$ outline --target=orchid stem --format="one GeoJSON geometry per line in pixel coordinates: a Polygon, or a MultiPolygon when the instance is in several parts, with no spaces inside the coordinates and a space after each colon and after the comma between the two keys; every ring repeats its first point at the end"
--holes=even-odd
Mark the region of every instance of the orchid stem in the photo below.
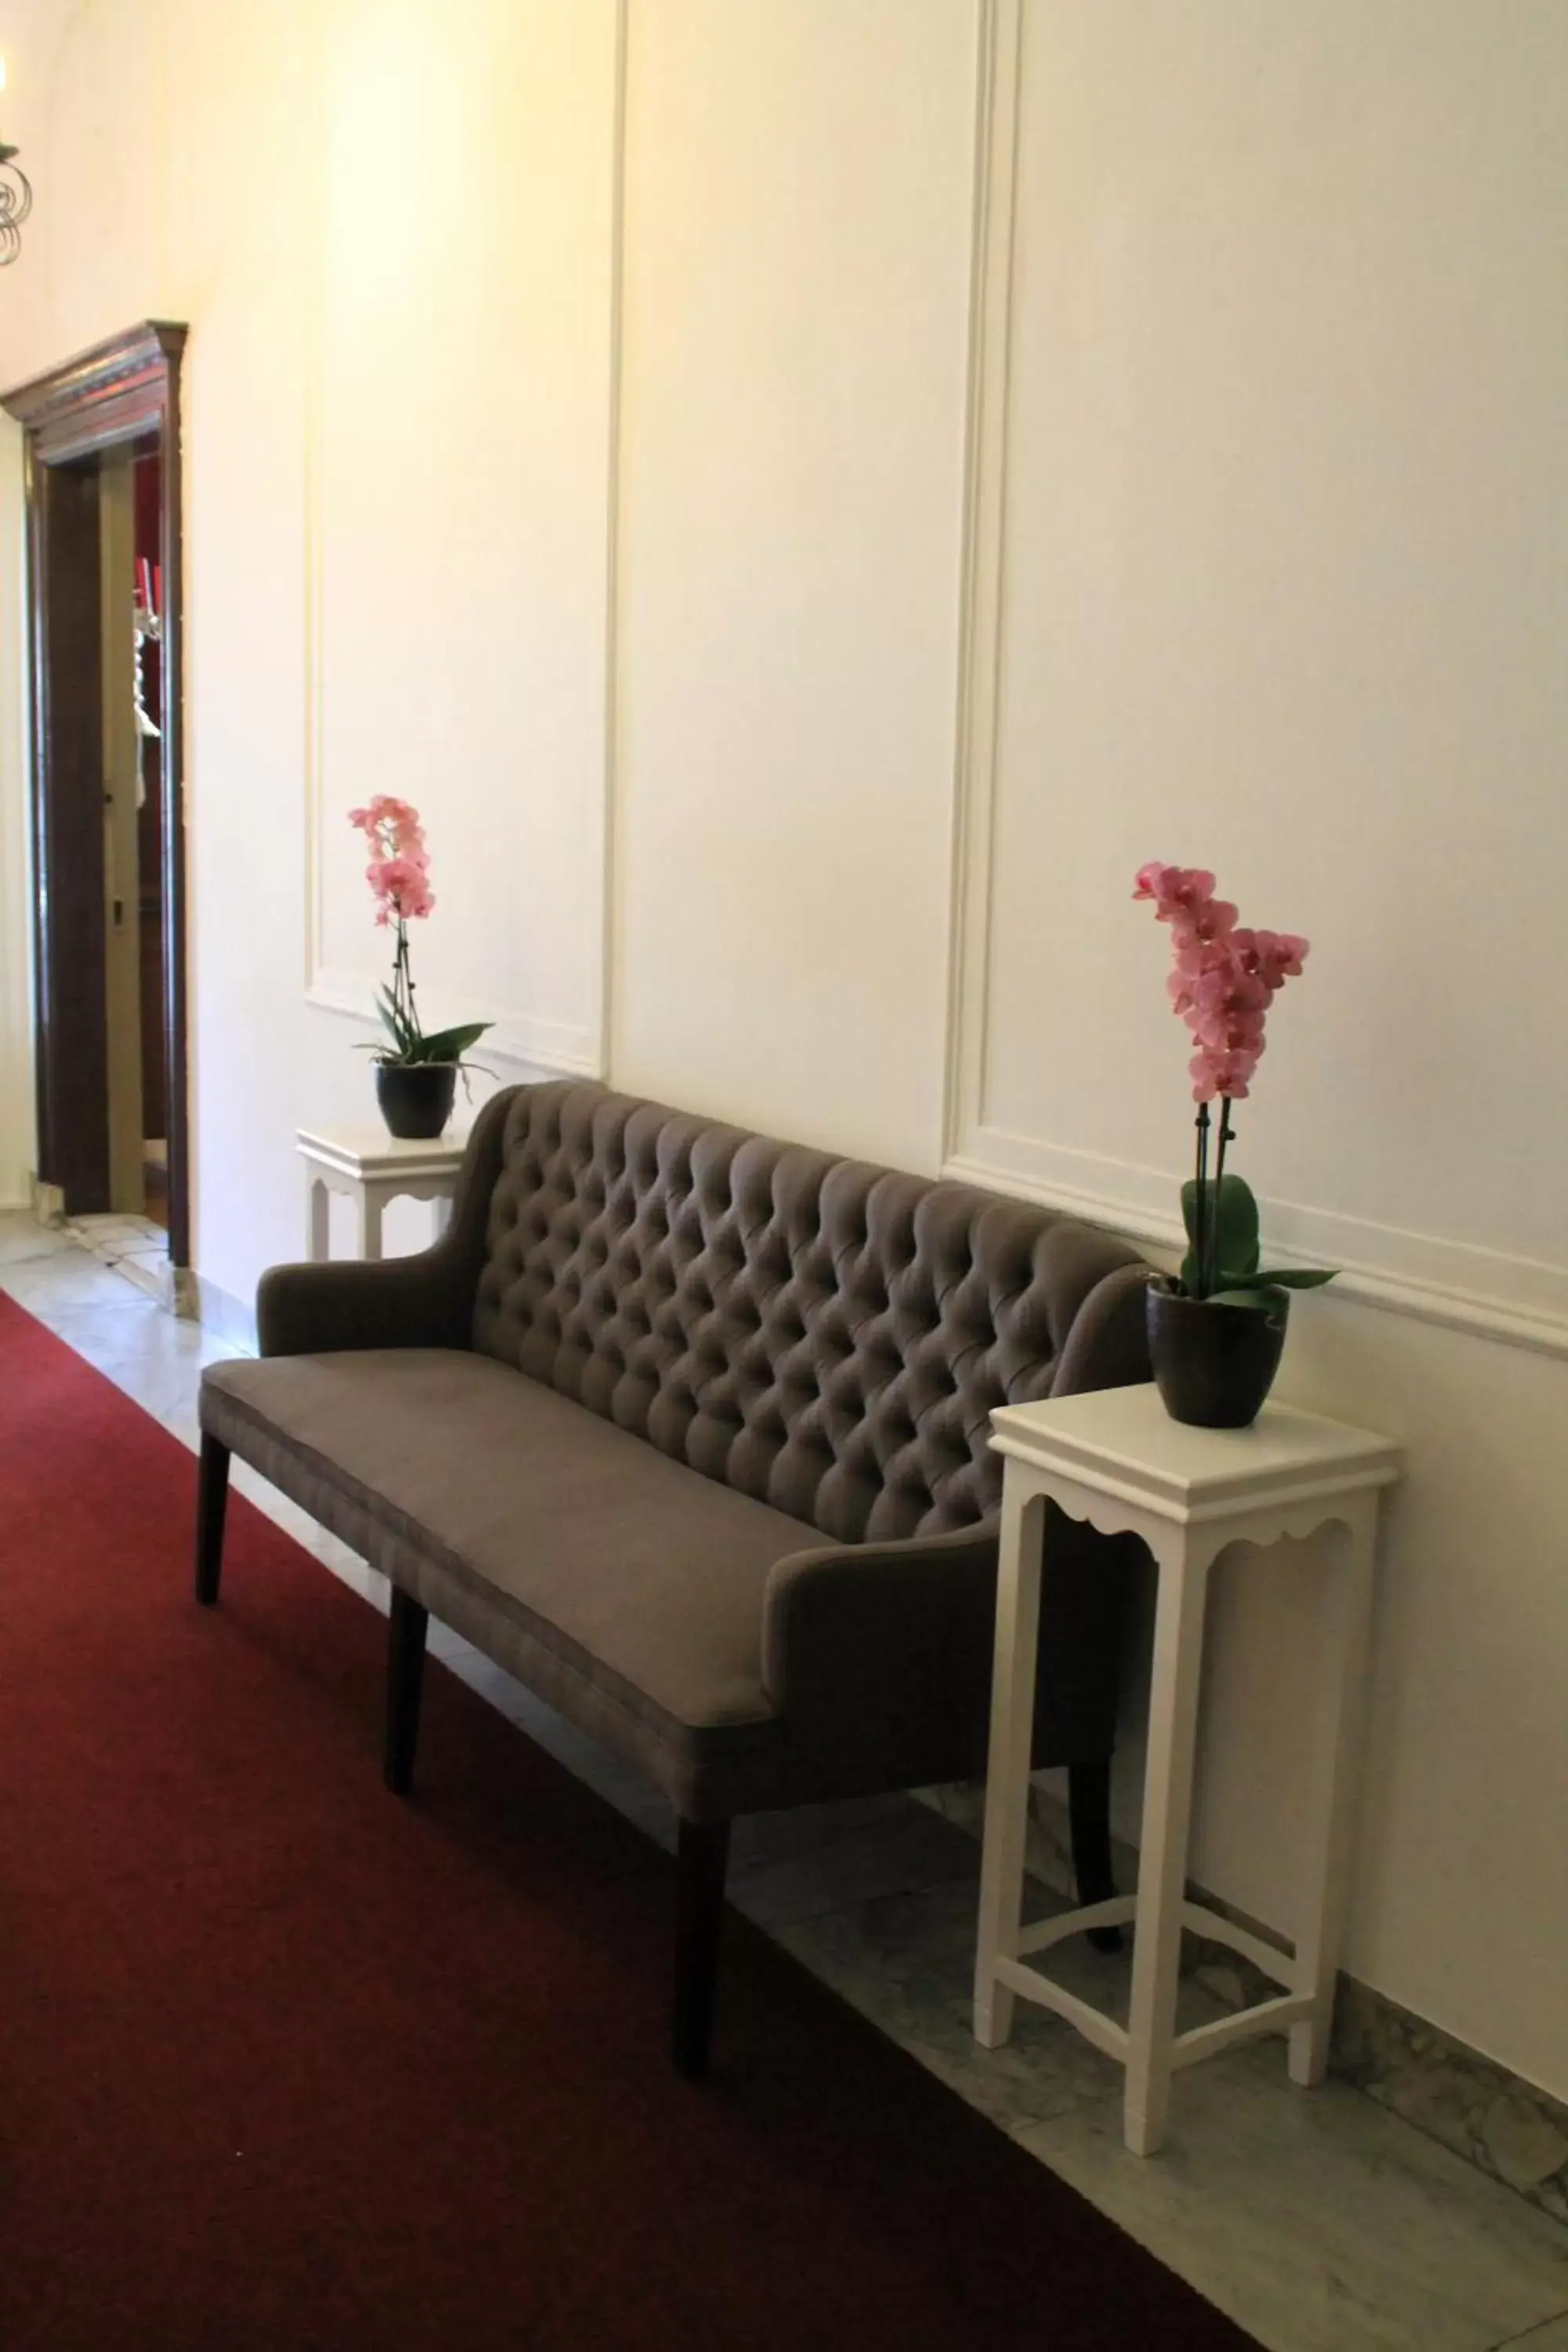
{"type": "Polygon", "coordinates": [[[1210,1114],[1205,1102],[1200,1105],[1195,1123],[1197,1130],[1195,1213],[1193,1238],[1193,1255],[1195,1281],[1194,1296],[1200,1299],[1205,1296],[1205,1249],[1207,1224],[1207,1164],[1210,1114]]]}
{"type": "Polygon", "coordinates": [[[1205,1295],[1209,1295],[1219,1286],[1221,1269],[1219,1262],[1220,1194],[1224,1176],[1226,1145],[1234,1138],[1230,1121],[1232,1104],[1230,1097],[1221,1097],[1222,1111],[1217,1144],[1215,1188],[1215,1193],[1212,1246],[1213,1264],[1205,1295]]]}
{"type": "Polygon", "coordinates": [[[400,916],[397,922],[393,992],[394,1003],[406,1035],[416,1036],[417,1033],[405,920],[400,916]]]}

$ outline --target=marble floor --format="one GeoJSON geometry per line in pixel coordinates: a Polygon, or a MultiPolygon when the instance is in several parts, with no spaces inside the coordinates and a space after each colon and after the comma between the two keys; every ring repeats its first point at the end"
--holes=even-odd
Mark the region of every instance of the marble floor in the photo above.
{"type": "Polygon", "coordinates": [[[70,1220],[64,1231],[104,1264],[111,1266],[160,1303],[167,1303],[170,1288],[170,1271],[166,1232],[145,1215],[128,1213],[90,1214],[70,1220]]]}
{"type": "MultiPolygon", "coordinates": [[[[978,1863],[973,1840],[925,1807],[900,1798],[750,1821],[737,1827],[732,1887],[735,1903],[911,2054],[1277,2352],[1568,2352],[1568,2231],[1352,2089],[1336,2083],[1305,2095],[1287,2083],[1281,2042],[1247,2045],[1184,2074],[1177,2085],[1171,2137],[1160,2156],[1140,2161],[1121,2145],[1119,2072],[1064,2023],[1023,2005],[1011,2045],[991,2053],[974,2044],[966,2021],[978,1863]]],[[[121,1271],[65,1236],[20,1217],[0,1217],[0,1285],[187,1444],[195,1444],[195,1392],[202,1364],[231,1351],[195,1326],[173,1319],[121,1271]]],[[[674,1842],[670,1814],[643,1786],[461,1641],[432,1628],[432,1645],[467,1682],[662,1843],[674,1842]]],[[[237,1484],[375,1606],[386,1605],[384,1582],[248,1473],[237,1468],[237,1484]]],[[[1126,1998],[1126,1961],[1067,1946],[1057,1962],[1065,1979],[1108,2007],[1126,1998]]],[[[1192,2022],[1215,2011],[1201,1987],[1183,1988],[1192,2022]]]]}

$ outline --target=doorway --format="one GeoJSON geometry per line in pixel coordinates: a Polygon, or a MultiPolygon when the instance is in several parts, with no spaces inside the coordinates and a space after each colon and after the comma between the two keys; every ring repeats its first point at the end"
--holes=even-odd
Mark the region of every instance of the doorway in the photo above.
{"type": "Polygon", "coordinates": [[[104,915],[108,1039],[109,1211],[119,1219],[135,1219],[167,1233],[168,1098],[163,968],[162,653],[162,466],[155,440],[105,452],[98,467],[105,863],[104,915]]]}
{"type": "Polygon", "coordinates": [[[3,405],[26,428],[28,638],[32,725],[32,825],[37,900],[35,940],[37,1174],[68,1219],[111,1219],[118,1233],[153,1244],[176,1275],[190,1266],[184,829],[181,756],[179,364],[185,330],[167,322],[146,322],[4,396],[3,405]]]}

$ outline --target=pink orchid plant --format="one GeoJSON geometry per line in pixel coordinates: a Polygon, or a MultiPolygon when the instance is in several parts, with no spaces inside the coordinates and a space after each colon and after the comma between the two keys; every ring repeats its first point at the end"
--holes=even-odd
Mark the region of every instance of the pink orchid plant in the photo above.
{"type": "Polygon", "coordinates": [[[393,1065],[463,1064],[465,1054],[491,1024],[468,1024],[426,1035],[420,1028],[411,972],[407,927],[410,921],[428,919],[437,902],[429,879],[429,859],[418,811],[406,802],[390,794],[376,794],[366,806],[350,811],[349,823],[363,834],[372,854],[365,874],[375,904],[377,926],[396,928],[392,986],[380,991],[380,1011],[392,1043],[374,1051],[376,1061],[393,1065]]]}
{"type": "Polygon", "coordinates": [[[1167,983],[1173,1011],[1185,1021],[1195,1048],[1188,1067],[1198,1108],[1195,1174],[1181,1192],[1188,1249],[1180,1272],[1180,1289],[1190,1297],[1281,1313],[1286,1291],[1318,1286],[1334,1277],[1326,1269],[1261,1269],[1258,1211],[1247,1184],[1226,1168],[1233,1102],[1247,1098],[1266,1043],[1266,1018],[1285,982],[1302,973],[1310,942],[1300,936],[1239,927],[1237,906],[1216,898],[1215,875],[1152,861],[1135,876],[1134,899],[1153,904],[1158,920],[1170,924],[1174,962],[1167,983]],[[1211,1103],[1221,1104],[1213,1175],[1210,1171],[1211,1103]]]}

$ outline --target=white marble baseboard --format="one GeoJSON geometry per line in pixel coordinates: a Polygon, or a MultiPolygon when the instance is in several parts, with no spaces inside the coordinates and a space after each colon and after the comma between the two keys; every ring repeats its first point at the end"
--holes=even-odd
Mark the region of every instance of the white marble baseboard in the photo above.
{"type": "Polygon", "coordinates": [[[259,1351],[254,1302],[247,1306],[204,1276],[195,1276],[198,1318],[206,1328],[227,1345],[254,1357],[259,1351]]]}
{"type": "MultiPolygon", "coordinates": [[[[1331,2072],[1558,2221],[1568,2221],[1568,2106],[1355,1979],[1342,1975],[1336,2000],[1331,2072]]],[[[1066,1804],[1054,1791],[1036,1782],[1028,1828],[1026,1859],[1030,1874],[1058,1895],[1074,1892],[1066,1804]]],[[[1237,2010],[1278,1990],[1230,1948],[1190,1936],[1184,1942],[1184,1966],[1226,2009],[1237,2010]]],[[[978,1836],[983,1823],[984,1790],[981,1783],[960,1783],[919,1792],[926,1803],[978,1836]]],[[[1272,1941],[1270,1928],[1200,1888],[1197,1899],[1272,1941]]],[[[1120,1885],[1135,1883],[1136,1850],[1117,1839],[1114,1858],[1120,1885]]]]}

